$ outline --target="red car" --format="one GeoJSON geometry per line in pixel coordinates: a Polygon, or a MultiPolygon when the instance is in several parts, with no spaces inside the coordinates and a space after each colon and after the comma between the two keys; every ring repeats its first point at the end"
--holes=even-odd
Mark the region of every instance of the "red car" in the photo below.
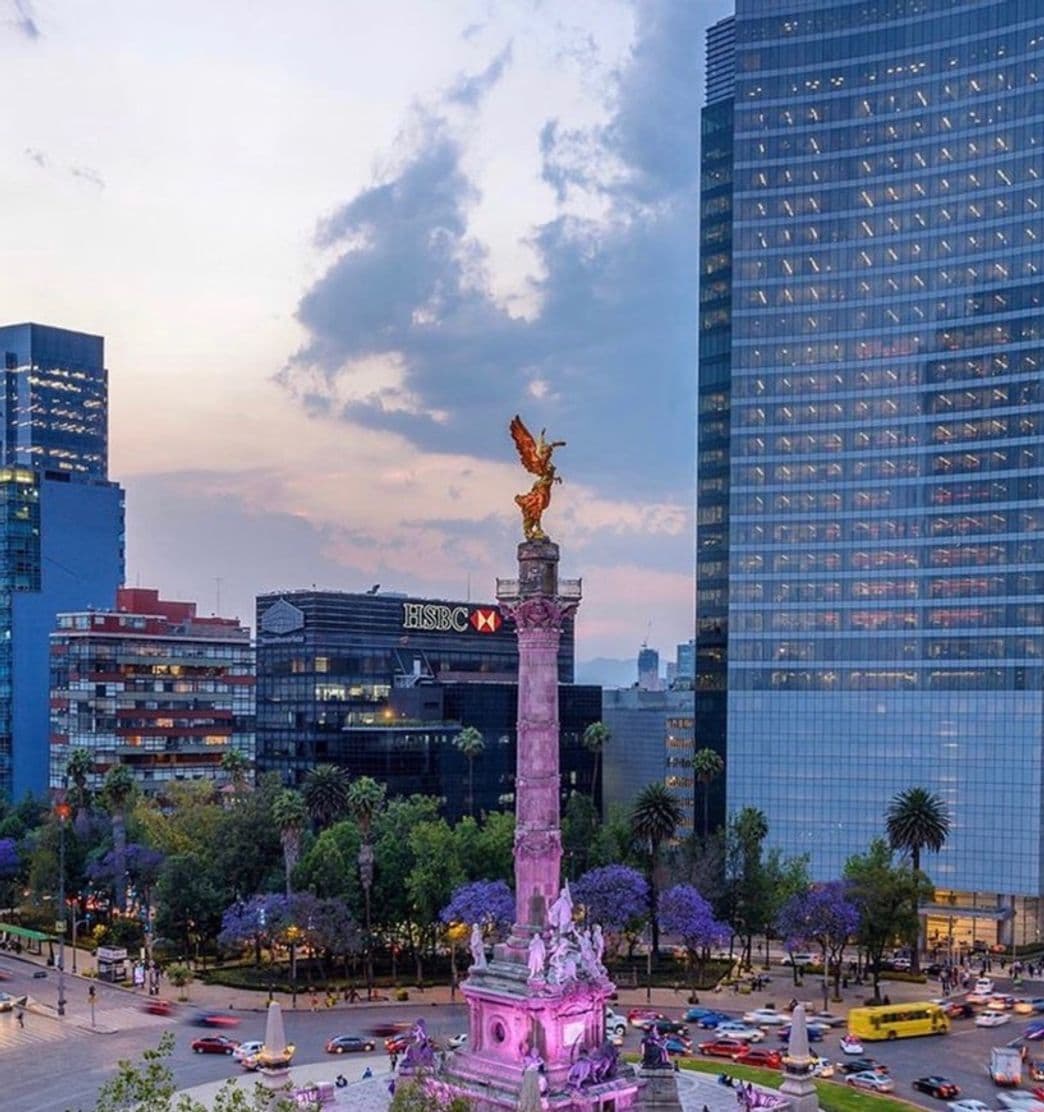
{"type": "Polygon", "coordinates": [[[168,1016],[172,1014],[175,1006],[169,1001],[158,999],[151,999],[146,1002],[143,1007],[143,1011],[149,1014],[168,1016]]]}
{"type": "Polygon", "coordinates": [[[778,1050],[748,1046],[741,1052],[734,1056],[734,1061],[740,1064],[775,1069],[782,1069],[782,1055],[778,1050]]]}
{"type": "Polygon", "coordinates": [[[387,1053],[403,1053],[411,1043],[411,1036],[409,1032],[404,1032],[385,1039],[385,1048],[387,1053]]]}
{"type": "Polygon", "coordinates": [[[239,1046],[239,1042],[222,1035],[203,1036],[193,1041],[191,1045],[192,1050],[199,1054],[206,1053],[232,1055],[235,1049],[239,1046]]]}
{"type": "Polygon", "coordinates": [[[663,1018],[662,1014],[653,1009],[647,1007],[631,1008],[627,1013],[627,1019],[629,1024],[636,1027],[643,1027],[653,1021],[663,1018]]]}
{"type": "Polygon", "coordinates": [[[700,1053],[708,1056],[732,1058],[746,1050],[746,1044],[739,1040],[721,1038],[699,1044],[700,1053]]]}

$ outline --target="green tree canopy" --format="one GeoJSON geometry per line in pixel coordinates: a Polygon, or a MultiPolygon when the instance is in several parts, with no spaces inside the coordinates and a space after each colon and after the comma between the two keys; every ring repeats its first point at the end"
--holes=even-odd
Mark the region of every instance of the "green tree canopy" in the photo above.
{"type": "Polygon", "coordinates": [[[305,779],[302,790],[305,804],[312,821],[319,830],[325,829],[347,814],[350,779],[347,772],[344,768],[328,763],[317,765],[309,771],[305,779]]]}

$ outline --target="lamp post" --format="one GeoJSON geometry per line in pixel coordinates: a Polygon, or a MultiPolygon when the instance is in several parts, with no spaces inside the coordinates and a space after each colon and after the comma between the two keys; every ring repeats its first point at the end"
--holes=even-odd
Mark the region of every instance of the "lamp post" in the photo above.
{"type": "Polygon", "coordinates": [[[57,1011],[58,1017],[64,1017],[66,1003],[64,973],[64,950],[66,906],[65,897],[65,857],[66,827],[70,812],[70,805],[65,801],[63,789],[62,799],[56,806],[56,813],[59,819],[60,828],[59,847],[59,885],[58,908],[62,917],[60,924],[58,966],[58,990],[57,1011]]]}
{"type": "Polygon", "coordinates": [[[372,1001],[374,982],[373,972],[372,945],[371,907],[370,899],[374,873],[374,852],[372,846],[365,839],[360,847],[358,861],[360,872],[360,877],[364,892],[364,906],[366,941],[365,959],[367,986],[367,999],[372,1001]]]}

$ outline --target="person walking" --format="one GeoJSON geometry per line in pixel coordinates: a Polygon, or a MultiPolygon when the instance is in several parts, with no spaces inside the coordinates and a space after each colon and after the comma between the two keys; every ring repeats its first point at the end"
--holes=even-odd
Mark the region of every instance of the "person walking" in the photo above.
{"type": "Polygon", "coordinates": [[[19,1006],[16,1012],[17,1021],[20,1028],[24,1029],[25,1025],[24,1020],[24,1007],[19,1006]]]}

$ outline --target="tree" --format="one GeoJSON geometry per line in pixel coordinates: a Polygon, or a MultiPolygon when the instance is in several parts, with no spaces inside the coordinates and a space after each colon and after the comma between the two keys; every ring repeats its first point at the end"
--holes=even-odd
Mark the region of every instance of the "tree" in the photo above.
{"type": "Polygon", "coordinates": [[[453,740],[454,747],[468,759],[468,814],[474,816],[473,768],[474,764],[474,759],[482,754],[485,748],[485,743],[482,733],[475,728],[468,725],[453,740]]]}
{"type": "Polygon", "coordinates": [[[589,868],[592,847],[599,827],[597,810],[590,796],[575,792],[569,796],[562,816],[561,827],[563,850],[563,870],[570,882],[589,868]]]}
{"type": "Polygon", "coordinates": [[[473,1105],[467,1098],[455,1095],[438,1084],[425,1083],[424,1079],[408,1079],[396,1083],[393,1099],[388,1107],[389,1112],[473,1112],[473,1105]]]}
{"type": "Polygon", "coordinates": [[[768,833],[768,824],[764,815],[758,808],[747,806],[733,816],[728,825],[726,835],[726,917],[735,932],[742,939],[742,960],[748,967],[752,961],[753,936],[767,930],[770,924],[770,896],[765,883],[762,856],[762,845],[768,833]]]}
{"type": "Polygon", "coordinates": [[[288,898],[292,895],[292,874],[299,858],[302,834],[307,822],[307,812],[304,800],[299,792],[286,788],[275,799],[272,806],[272,818],[279,832],[284,859],[285,891],[288,898]]]}
{"type": "Polygon", "coordinates": [[[593,754],[594,758],[591,785],[591,797],[597,808],[600,797],[598,780],[600,772],[604,747],[611,740],[612,734],[608,727],[600,720],[587,726],[582,736],[582,743],[584,748],[593,754]]]}
{"type": "Polygon", "coordinates": [[[485,933],[502,934],[512,925],[515,911],[515,897],[504,880],[489,881],[480,880],[470,882],[459,887],[454,891],[450,900],[441,910],[439,918],[444,923],[479,924],[485,933]]]}
{"type": "Polygon", "coordinates": [[[204,858],[195,854],[184,854],[168,858],[162,867],[156,887],[157,929],[164,936],[181,941],[186,957],[191,951],[194,940],[216,936],[220,928],[222,905],[220,892],[204,858]]]}
{"type": "Polygon", "coordinates": [[[235,947],[249,943],[253,951],[255,966],[260,966],[264,946],[272,948],[278,935],[290,921],[288,897],[280,893],[259,894],[246,901],[239,900],[223,911],[218,942],[222,947],[235,947]]]}
{"type": "Polygon", "coordinates": [[[12,838],[0,838],[0,906],[8,907],[15,902],[12,898],[13,894],[13,882],[21,870],[21,864],[16,841],[12,838]]]}
{"type": "Polygon", "coordinates": [[[76,811],[74,827],[79,835],[86,828],[90,807],[90,793],[88,785],[94,770],[94,762],[92,752],[85,747],[76,746],[70,752],[66,761],[65,774],[73,782],[76,811]]]}
{"type": "Polygon", "coordinates": [[[316,766],[309,771],[305,779],[302,791],[306,807],[313,822],[318,829],[325,829],[343,817],[347,813],[350,778],[346,770],[333,764],[325,763],[316,766]]]}
{"type": "Polygon", "coordinates": [[[659,950],[659,922],[657,910],[657,868],[663,843],[673,837],[683,817],[681,807],[663,783],[655,782],[646,786],[639,794],[632,809],[630,823],[633,838],[643,849],[646,861],[646,873],[649,886],[649,914],[652,935],[651,942],[653,955],[657,957],[659,950]]]}
{"type": "Polygon", "coordinates": [[[793,953],[796,948],[813,944],[818,946],[822,955],[824,972],[834,978],[834,1000],[840,1000],[840,979],[844,948],[858,930],[860,921],[859,911],[849,897],[849,886],[845,881],[836,880],[827,883],[814,885],[792,896],[782,908],[777,920],[777,928],[784,939],[789,952],[793,953]]]}
{"type": "Polygon", "coordinates": [[[126,813],[137,791],[136,783],[130,770],[124,764],[118,764],[109,769],[103,787],[103,799],[111,817],[115,866],[115,902],[119,913],[125,912],[127,886],[126,863],[126,813]]]}
{"type": "MultiPolygon", "coordinates": [[[[946,841],[950,827],[949,813],[942,799],[921,787],[914,787],[898,793],[890,800],[886,814],[886,827],[889,843],[893,849],[909,854],[913,872],[920,873],[920,853],[925,849],[938,853],[946,841]]],[[[911,973],[919,973],[919,928],[912,944],[911,973]]]]}
{"type": "Polygon", "coordinates": [[[709,800],[711,783],[721,775],[724,770],[724,760],[715,750],[708,748],[702,748],[694,754],[692,765],[695,782],[701,786],[702,806],[702,834],[705,841],[708,837],[709,831],[709,800]]]}
{"type": "Polygon", "coordinates": [[[371,891],[374,877],[374,853],[371,835],[373,823],[384,804],[386,788],[369,777],[358,777],[350,786],[347,803],[349,811],[359,828],[361,837],[358,859],[359,873],[364,895],[364,912],[367,994],[367,999],[372,999],[373,988],[371,891]]]}
{"type": "Polygon", "coordinates": [[[422,982],[422,952],[425,946],[434,949],[436,938],[435,926],[438,922],[441,909],[448,904],[453,893],[465,880],[465,874],[457,852],[453,832],[443,818],[419,824],[410,831],[409,841],[414,863],[406,878],[406,889],[412,905],[412,919],[417,930],[411,939],[419,986],[422,982]]]}
{"type": "Polygon", "coordinates": [[[892,851],[884,839],[874,839],[866,854],[853,856],[845,863],[844,876],[849,885],[849,897],[860,915],[856,938],[865,952],[873,980],[874,998],[879,1000],[879,990],[881,963],[886,950],[895,945],[897,940],[908,941],[916,936],[918,928],[917,906],[921,897],[931,892],[923,875],[909,868],[894,863],[892,851]]]}
{"type": "Polygon", "coordinates": [[[574,902],[583,906],[586,921],[590,926],[598,922],[606,930],[621,931],[647,915],[649,906],[649,884],[639,871],[624,865],[610,865],[588,870],[571,886],[574,902]]]}
{"type": "Polygon", "coordinates": [[[715,919],[710,905],[695,888],[689,885],[681,884],[673,887],[663,894],[660,901],[660,912],[664,929],[681,937],[686,950],[693,976],[692,987],[695,992],[697,979],[710,955],[710,947],[722,944],[729,934],[729,927],[715,919]]]}
{"type": "Polygon", "coordinates": [[[250,765],[247,757],[238,749],[229,747],[224,753],[221,760],[221,769],[229,779],[237,796],[242,791],[245,785],[250,765]]]}

